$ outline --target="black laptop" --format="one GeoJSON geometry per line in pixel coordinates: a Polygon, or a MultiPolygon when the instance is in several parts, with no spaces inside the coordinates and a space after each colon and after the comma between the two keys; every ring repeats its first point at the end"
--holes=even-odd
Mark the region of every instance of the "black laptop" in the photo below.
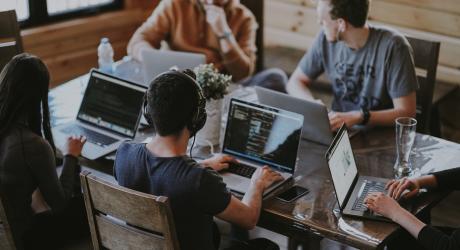
{"type": "Polygon", "coordinates": [[[61,149],[66,142],[69,135],[81,135],[86,136],[87,142],[84,146],[81,155],[89,159],[93,160],[108,154],[116,150],[122,142],[134,139],[137,130],[142,112],[143,99],[147,88],[138,84],[114,76],[103,73],[93,69],[90,73],[90,77],[77,116],[75,120],[52,128],[56,144],[61,149]]]}
{"type": "Polygon", "coordinates": [[[367,195],[372,192],[381,192],[386,193],[385,186],[389,179],[383,178],[359,175],[356,164],[351,145],[346,126],[342,124],[326,154],[326,156],[336,196],[341,213],[345,215],[368,218],[378,220],[388,221],[390,220],[371,211],[364,205],[364,201],[367,195]]]}
{"type": "Polygon", "coordinates": [[[258,167],[266,165],[277,171],[285,178],[283,181],[275,183],[263,192],[265,196],[292,178],[297,161],[297,152],[298,152],[303,122],[303,116],[299,114],[284,110],[264,105],[252,103],[236,99],[231,99],[222,152],[232,156],[239,160],[239,164],[231,164],[227,171],[221,173],[224,181],[231,190],[242,195],[249,189],[252,175],[258,167]]]}

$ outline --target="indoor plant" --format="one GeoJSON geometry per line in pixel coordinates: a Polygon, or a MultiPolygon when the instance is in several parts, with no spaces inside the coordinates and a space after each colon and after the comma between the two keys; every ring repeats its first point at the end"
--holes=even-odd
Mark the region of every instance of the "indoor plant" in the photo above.
{"type": "Polygon", "coordinates": [[[232,76],[219,73],[213,64],[202,64],[195,68],[194,71],[196,75],[197,83],[201,86],[204,96],[206,99],[206,106],[207,120],[205,126],[198,132],[196,137],[198,145],[215,145],[219,144],[221,123],[223,100],[224,97],[227,92],[228,87],[231,82],[232,76]]]}

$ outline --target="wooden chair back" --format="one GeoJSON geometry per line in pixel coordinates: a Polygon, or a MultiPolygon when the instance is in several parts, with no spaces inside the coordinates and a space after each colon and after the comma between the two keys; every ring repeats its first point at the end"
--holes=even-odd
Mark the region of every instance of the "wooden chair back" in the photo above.
{"type": "Polygon", "coordinates": [[[258,24],[258,28],[256,36],[256,46],[257,48],[256,57],[257,55],[255,71],[258,72],[264,69],[264,13],[264,0],[241,0],[240,2],[248,8],[254,15],[258,24]]]}
{"type": "Polygon", "coordinates": [[[424,40],[412,37],[407,37],[408,40],[413,50],[414,61],[416,69],[417,78],[419,85],[419,89],[416,94],[417,96],[417,112],[416,117],[417,121],[417,131],[426,134],[431,134],[430,127],[430,123],[432,108],[432,103],[433,95],[436,79],[436,73],[437,69],[440,45],[441,42],[424,40]]]}
{"type": "Polygon", "coordinates": [[[80,174],[81,181],[94,249],[144,249],[161,249],[174,250],[179,249],[179,246],[169,202],[168,197],[156,196],[136,191],[107,182],[85,171],[80,174]]]}
{"type": "Polygon", "coordinates": [[[0,72],[6,64],[10,61],[12,57],[23,52],[23,48],[22,41],[20,34],[20,30],[15,10],[6,11],[0,12],[0,72]]]}

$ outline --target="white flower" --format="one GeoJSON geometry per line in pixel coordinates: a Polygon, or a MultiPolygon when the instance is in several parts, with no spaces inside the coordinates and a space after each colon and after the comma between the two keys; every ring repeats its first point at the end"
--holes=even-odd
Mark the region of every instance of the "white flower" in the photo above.
{"type": "Polygon", "coordinates": [[[233,76],[219,73],[212,63],[210,64],[203,64],[196,67],[194,71],[197,77],[197,82],[201,87],[204,95],[207,100],[212,99],[222,99],[227,92],[227,88],[231,82],[233,76]]]}

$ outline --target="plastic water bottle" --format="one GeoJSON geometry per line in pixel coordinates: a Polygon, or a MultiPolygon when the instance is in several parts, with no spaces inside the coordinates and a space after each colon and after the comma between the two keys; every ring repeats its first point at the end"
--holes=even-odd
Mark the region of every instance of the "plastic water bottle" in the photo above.
{"type": "Polygon", "coordinates": [[[104,37],[105,38],[102,38],[100,43],[98,47],[98,59],[99,69],[104,72],[107,73],[113,73],[113,67],[114,59],[113,61],[114,52],[108,38],[104,37]]]}

